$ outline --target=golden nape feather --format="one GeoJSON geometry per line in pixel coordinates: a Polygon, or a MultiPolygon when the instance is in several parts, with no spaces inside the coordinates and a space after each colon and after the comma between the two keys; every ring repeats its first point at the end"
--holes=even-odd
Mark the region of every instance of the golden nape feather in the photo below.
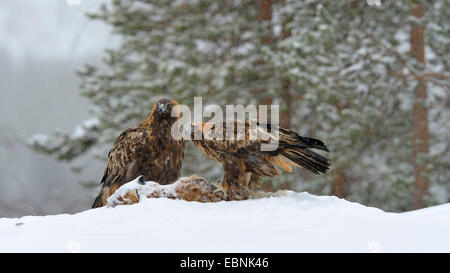
{"type": "Polygon", "coordinates": [[[330,152],[325,144],[318,139],[303,137],[292,131],[267,123],[246,120],[244,121],[227,121],[215,123],[195,123],[191,125],[191,136],[193,143],[211,159],[222,164],[224,169],[224,176],[222,182],[222,190],[227,192],[227,196],[233,196],[233,190],[239,191],[248,186],[254,188],[258,187],[262,177],[271,177],[279,175],[279,168],[290,173],[293,167],[302,167],[315,174],[325,173],[329,170],[330,164],[327,158],[311,150],[316,149],[330,152]]]}

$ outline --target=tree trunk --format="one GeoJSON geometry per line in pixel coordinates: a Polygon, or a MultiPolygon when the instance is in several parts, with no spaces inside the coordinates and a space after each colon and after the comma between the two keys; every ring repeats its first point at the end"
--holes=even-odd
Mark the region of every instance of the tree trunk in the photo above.
{"type": "MultiPolygon", "coordinates": [[[[280,120],[280,125],[285,128],[289,128],[291,123],[292,111],[292,98],[290,88],[290,81],[285,76],[281,80],[281,85],[282,89],[279,97],[280,101],[280,120]]],[[[259,0],[259,20],[264,23],[272,20],[272,6],[276,0],[259,0]]],[[[267,26],[267,34],[262,37],[262,45],[268,45],[276,41],[276,40],[272,33],[271,25],[270,22],[267,26]]],[[[287,30],[285,26],[287,22],[284,22],[282,26],[282,35],[281,40],[288,38],[290,35],[290,31],[287,30]]],[[[270,98],[263,98],[259,101],[272,101],[274,100],[270,98]]]]}
{"type": "MultiPolygon", "coordinates": [[[[281,100],[284,104],[283,110],[281,113],[280,121],[280,125],[284,127],[285,128],[290,128],[293,111],[293,97],[291,93],[291,85],[290,81],[287,77],[283,77],[285,78],[282,78],[282,100],[281,100]]],[[[291,36],[291,32],[287,27],[288,22],[287,21],[282,23],[282,35],[281,40],[283,40],[291,36]]]]}
{"type": "Polygon", "coordinates": [[[281,101],[283,104],[280,110],[281,111],[280,116],[280,126],[286,128],[290,128],[292,115],[292,97],[290,91],[290,82],[287,78],[283,78],[282,81],[282,88],[281,101]]]}
{"type": "MultiPolygon", "coordinates": [[[[259,19],[263,24],[268,22],[267,27],[267,31],[265,35],[261,37],[261,44],[264,45],[268,45],[272,43],[273,42],[273,38],[271,32],[271,26],[270,22],[272,19],[272,10],[273,0],[259,0],[258,6],[259,14],[259,19]]],[[[266,95],[268,96],[260,97],[258,103],[261,105],[271,105],[273,102],[273,97],[266,95]]],[[[263,89],[265,90],[259,90],[256,92],[260,92],[264,93],[267,92],[266,88],[263,89]]],[[[263,65],[265,64],[264,60],[261,59],[260,63],[263,65]]]]}
{"type": "MultiPolygon", "coordinates": [[[[272,19],[272,8],[273,0],[260,0],[259,3],[259,17],[260,21],[264,23],[264,21],[271,21],[272,19]]],[[[270,28],[270,24],[268,24],[268,28],[267,33],[262,39],[262,43],[265,44],[270,44],[272,41],[272,37],[270,28]]]]}
{"type": "MultiPolygon", "coordinates": [[[[425,207],[424,200],[425,195],[428,193],[428,182],[426,166],[421,157],[429,152],[429,142],[428,119],[427,120],[428,113],[426,105],[427,93],[427,87],[426,83],[423,79],[419,79],[417,85],[414,96],[414,102],[412,110],[413,126],[413,163],[415,184],[414,191],[414,208],[417,209],[425,207]]],[[[411,27],[410,36],[411,56],[421,63],[425,64],[425,46],[424,33],[425,29],[423,24],[419,24],[413,23],[411,27]]],[[[423,17],[424,13],[424,5],[413,0],[410,12],[412,15],[419,19],[423,17]]]]}
{"type": "MultiPolygon", "coordinates": [[[[347,182],[348,184],[346,173],[346,166],[339,166],[335,172],[333,174],[333,179],[331,183],[331,194],[336,196],[340,198],[344,198],[348,195],[347,188],[347,182]]],[[[343,106],[338,102],[337,101],[334,105],[338,111],[339,118],[343,118],[342,115],[342,111],[344,110],[344,106],[343,106]]]]}
{"type": "Polygon", "coordinates": [[[347,196],[347,191],[346,187],[347,181],[346,175],[344,170],[338,170],[334,175],[332,183],[332,195],[334,195],[340,198],[343,198],[347,196]]]}

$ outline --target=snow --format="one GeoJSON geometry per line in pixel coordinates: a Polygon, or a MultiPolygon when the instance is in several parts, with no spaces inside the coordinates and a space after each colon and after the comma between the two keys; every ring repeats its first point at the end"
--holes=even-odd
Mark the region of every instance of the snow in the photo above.
{"type": "Polygon", "coordinates": [[[36,143],[36,144],[44,146],[48,144],[50,140],[48,136],[44,134],[36,134],[32,136],[29,141],[30,144],[36,143]]]}
{"type": "MultiPolygon", "coordinates": [[[[107,207],[92,209],[73,215],[66,214],[50,216],[29,216],[11,219],[5,218],[0,219],[0,252],[7,252],[212,252],[422,252],[450,252],[450,204],[404,213],[388,213],[384,211],[330,196],[315,196],[305,192],[281,191],[276,196],[250,200],[209,203],[190,202],[165,198],[151,199],[143,199],[137,204],[125,206],[107,207]]],[[[144,187],[136,182],[125,186],[129,188],[144,187]]],[[[161,187],[147,181],[146,187],[161,187]]],[[[123,192],[128,189],[118,189],[123,192]]]]}
{"type": "Polygon", "coordinates": [[[180,180],[168,185],[162,185],[156,182],[150,181],[140,183],[138,178],[125,184],[118,189],[108,198],[107,202],[107,206],[111,207],[111,206],[115,207],[118,202],[119,197],[123,197],[132,190],[137,190],[139,193],[139,199],[142,199],[154,192],[158,192],[161,194],[158,196],[166,198],[178,196],[175,190],[176,187],[183,178],[180,178],[180,180]]]}
{"type": "Polygon", "coordinates": [[[85,136],[87,134],[88,130],[99,125],[100,121],[96,118],[90,118],[92,119],[85,120],[82,124],[77,126],[75,129],[75,131],[72,136],[74,138],[81,138],[85,136]]]}

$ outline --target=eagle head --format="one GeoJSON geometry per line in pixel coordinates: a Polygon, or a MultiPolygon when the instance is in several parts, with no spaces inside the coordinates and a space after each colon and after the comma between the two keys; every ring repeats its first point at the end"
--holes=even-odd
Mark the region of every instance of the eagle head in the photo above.
{"type": "Polygon", "coordinates": [[[160,119],[171,119],[178,120],[180,117],[180,111],[179,107],[179,103],[174,100],[170,99],[161,99],[155,103],[152,110],[152,115],[160,119]]]}

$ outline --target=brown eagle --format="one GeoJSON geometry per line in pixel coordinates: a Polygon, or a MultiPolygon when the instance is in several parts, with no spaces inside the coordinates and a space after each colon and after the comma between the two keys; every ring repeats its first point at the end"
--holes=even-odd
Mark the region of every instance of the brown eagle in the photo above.
{"type": "Polygon", "coordinates": [[[204,152],[209,158],[222,164],[224,169],[224,176],[219,189],[223,191],[228,201],[233,195],[233,188],[239,191],[243,186],[258,187],[261,178],[279,175],[278,167],[290,173],[293,166],[300,166],[316,174],[326,173],[330,165],[329,160],[310,149],[317,149],[330,152],[324,143],[317,139],[300,136],[295,132],[278,127],[268,123],[252,122],[246,121],[228,121],[213,123],[194,123],[186,127],[194,144],[204,152]],[[267,147],[262,149],[264,143],[267,147]]]}
{"type": "Polygon", "coordinates": [[[153,181],[163,184],[169,184],[175,181],[179,178],[182,164],[184,144],[182,139],[177,140],[171,135],[172,126],[177,126],[180,113],[175,106],[179,105],[176,101],[168,99],[161,99],[153,106],[152,111],[148,118],[136,126],[128,129],[121,133],[110,151],[108,155],[108,162],[101,180],[102,187],[92,206],[93,208],[104,206],[108,197],[112,194],[122,185],[142,175],[145,181],[153,181]]]}

